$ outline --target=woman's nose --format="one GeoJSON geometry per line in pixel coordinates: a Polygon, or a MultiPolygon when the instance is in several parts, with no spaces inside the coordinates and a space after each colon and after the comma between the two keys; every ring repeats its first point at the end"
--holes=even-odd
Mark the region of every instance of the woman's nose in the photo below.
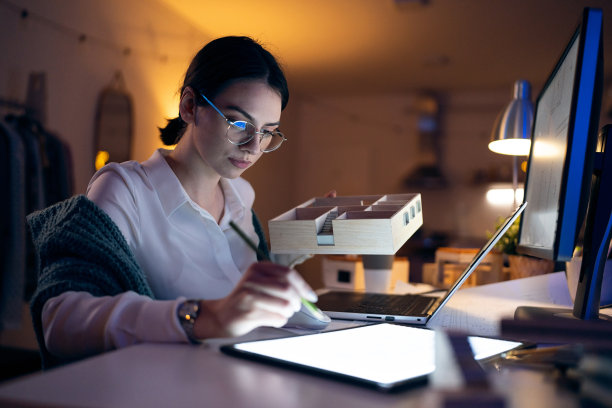
{"type": "Polygon", "coordinates": [[[256,154],[260,152],[261,148],[261,145],[262,135],[256,133],[250,141],[240,146],[240,148],[247,151],[252,154],[256,154]]]}

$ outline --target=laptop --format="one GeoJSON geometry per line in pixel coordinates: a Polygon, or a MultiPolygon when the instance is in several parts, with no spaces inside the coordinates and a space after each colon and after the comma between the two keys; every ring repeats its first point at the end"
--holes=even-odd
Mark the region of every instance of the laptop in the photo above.
{"type": "MultiPolygon", "coordinates": [[[[306,372],[373,387],[383,391],[391,391],[426,383],[429,376],[435,369],[436,332],[425,328],[396,325],[387,322],[426,324],[444,305],[469,276],[526,207],[524,202],[505,222],[474,258],[470,264],[444,296],[440,298],[421,296],[432,303],[420,312],[407,314],[391,310],[384,313],[374,312],[365,312],[359,308],[370,295],[387,297],[391,299],[415,299],[410,295],[394,295],[341,292],[337,296],[334,292],[320,295],[317,305],[331,317],[343,319],[377,321],[381,323],[344,329],[287,337],[236,343],[222,346],[221,351],[230,355],[282,366],[306,372]],[[357,301],[357,312],[351,309],[350,300],[357,301]]],[[[518,347],[523,347],[522,343],[474,336],[468,336],[470,347],[476,360],[484,360],[518,347]]]]}
{"type": "Polygon", "coordinates": [[[334,319],[342,319],[401,323],[417,325],[426,325],[428,321],[434,317],[468,278],[523,211],[527,204],[523,202],[478,252],[464,271],[443,296],[429,296],[422,294],[396,295],[392,294],[343,291],[330,291],[319,295],[317,306],[329,316],[334,319]]]}

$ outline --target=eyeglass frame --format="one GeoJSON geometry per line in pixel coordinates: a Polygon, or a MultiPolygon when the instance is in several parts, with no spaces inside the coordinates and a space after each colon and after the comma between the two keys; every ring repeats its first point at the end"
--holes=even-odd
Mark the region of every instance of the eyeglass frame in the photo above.
{"type": "MultiPolygon", "coordinates": [[[[250,138],[243,142],[235,142],[231,140],[227,136],[227,130],[226,133],[226,140],[232,144],[238,146],[246,145],[251,142],[254,138],[256,134],[259,135],[260,152],[265,153],[269,153],[274,151],[278,149],[287,139],[282,132],[277,130],[271,131],[260,131],[256,130],[250,138]],[[268,135],[272,136],[275,134],[281,136],[281,142],[271,150],[265,150],[261,149],[261,142],[264,136],[268,135]]],[[[198,92],[201,97],[227,122],[228,126],[228,131],[230,127],[234,127],[246,132],[246,123],[250,124],[253,128],[258,129],[252,123],[244,120],[234,121],[231,120],[226,117],[202,92],[198,92]],[[241,122],[245,124],[244,128],[236,124],[241,122]]]]}

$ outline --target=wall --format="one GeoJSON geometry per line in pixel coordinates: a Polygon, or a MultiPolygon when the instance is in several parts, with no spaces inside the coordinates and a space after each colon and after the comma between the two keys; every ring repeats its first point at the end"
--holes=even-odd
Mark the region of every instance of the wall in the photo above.
{"type": "Polygon", "coordinates": [[[47,128],[56,132],[71,146],[74,158],[76,193],[83,193],[93,172],[93,136],[96,100],[101,90],[110,83],[116,70],[121,70],[134,104],[134,130],[133,155],[136,160],[145,160],[159,144],[156,127],[164,124],[164,118],[177,112],[173,103],[183,74],[190,59],[200,46],[210,39],[169,10],[153,2],[148,2],[146,7],[140,7],[141,3],[116,0],[83,2],[76,0],[21,0],[18,5],[30,11],[29,18],[21,19],[16,11],[2,5],[0,16],[1,35],[0,46],[3,56],[0,62],[0,97],[25,101],[28,73],[45,71],[47,78],[47,128]],[[58,24],[59,28],[43,22],[38,16],[58,24]],[[79,42],[79,32],[89,35],[84,42],[79,42]],[[130,55],[123,54],[126,47],[130,47],[130,55]]]}
{"type": "MultiPolygon", "coordinates": [[[[120,0],[93,1],[65,0],[21,0],[18,7],[30,10],[30,17],[21,19],[18,12],[0,3],[0,48],[3,56],[0,60],[0,97],[24,101],[28,74],[41,71],[47,74],[47,127],[56,132],[70,145],[73,153],[76,193],[84,193],[93,171],[93,142],[96,99],[100,91],[109,84],[115,72],[121,70],[134,103],[134,125],[133,160],[146,160],[159,145],[156,127],[165,124],[164,118],[176,115],[177,91],[188,63],[193,55],[210,37],[155,1],[143,3],[120,0]],[[44,23],[36,16],[61,24],[62,30],[44,23]],[[81,31],[89,36],[84,42],[78,41],[81,31]],[[125,46],[131,49],[129,56],[124,54],[125,46]]],[[[409,192],[402,181],[422,160],[418,142],[416,94],[399,93],[391,95],[315,96],[294,94],[282,118],[282,128],[289,140],[280,150],[264,156],[256,166],[244,174],[258,192],[255,208],[263,222],[312,197],[321,195],[334,187],[341,195],[409,192]]],[[[510,159],[489,152],[486,147],[490,130],[496,115],[511,95],[510,83],[507,89],[489,92],[462,92],[441,96],[442,169],[449,182],[448,188],[440,190],[423,190],[425,230],[445,232],[461,239],[484,239],[485,231],[491,228],[497,216],[509,213],[510,207],[492,208],[484,203],[485,186],[470,183],[474,174],[500,168],[509,169],[510,159]]],[[[315,288],[320,285],[320,256],[298,267],[315,288]]]]}
{"type": "MultiPolygon", "coordinates": [[[[0,98],[25,102],[28,76],[32,72],[45,72],[47,82],[46,127],[55,132],[70,146],[73,158],[75,185],[75,193],[84,193],[88,182],[93,173],[93,150],[95,107],[99,92],[110,83],[117,69],[122,72],[134,105],[133,159],[145,160],[159,145],[156,127],[164,123],[164,118],[176,113],[176,93],[189,60],[201,45],[210,39],[171,11],[155,2],[148,2],[146,7],[141,7],[141,3],[118,0],[93,1],[65,0],[21,0],[16,10],[5,2],[0,3],[0,98]],[[29,18],[20,18],[21,9],[29,10],[29,18]],[[89,36],[83,43],[78,40],[81,31],[89,36]],[[125,46],[131,49],[130,55],[123,55],[125,46]]],[[[22,330],[0,332],[0,344],[26,348],[37,348],[28,309],[24,304],[22,330]]],[[[8,111],[0,107],[0,115],[8,111]]]]}
{"type": "Polygon", "coordinates": [[[297,159],[296,195],[303,201],[314,195],[320,195],[333,187],[342,195],[419,192],[424,195],[425,227],[431,231],[444,231],[460,237],[479,237],[492,224],[497,216],[506,214],[510,207],[484,209],[486,185],[472,183],[476,174],[498,173],[507,180],[511,181],[511,159],[491,153],[487,147],[495,118],[512,93],[504,90],[499,92],[459,92],[440,96],[440,121],[441,169],[448,182],[447,189],[408,188],[403,181],[422,163],[422,150],[419,146],[417,96],[413,94],[355,96],[350,97],[306,98],[300,101],[300,154],[297,159]],[[478,218],[467,222],[465,217],[478,218]],[[475,212],[469,209],[476,205],[475,212]]]}
{"type": "MultiPolygon", "coordinates": [[[[421,115],[418,93],[407,93],[388,95],[362,95],[323,97],[302,97],[291,103],[298,105],[299,134],[293,136],[299,144],[299,154],[296,158],[294,205],[334,188],[342,195],[401,193],[422,193],[424,212],[424,224],[421,231],[424,235],[443,234],[448,236],[452,245],[479,245],[485,242],[498,217],[509,215],[513,204],[494,206],[487,203],[485,196],[490,184],[486,182],[474,182],[475,178],[493,181],[505,181],[508,187],[511,180],[512,158],[491,153],[487,147],[495,118],[511,97],[511,83],[508,89],[496,91],[467,91],[438,95],[441,157],[440,167],[447,180],[446,188],[407,187],[404,180],[423,162],[423,153],[419,143],[418,119],[421,115]]],[[[323,284],[320,274],[322,256],[318,256],[297,268],[316,288],[323,284]]]]}
{"type": "MultiPolygon", "coordinates": [[[[157,127],[165,124],[165,118],[177,116],[178,91],[188,64],[192,57],[211,37],[195,28],[162,4],[154,1],[147,2],[147,7],[141,7],[141,2],[117,0],[83,2],[78,0],[20,0],[17,11],[2,5],[0,16],[0,47],[3,51],[3,57],[0,61],[0,97],[25,102],[29,72],[45,72],[47,77],[47,128],[55,132],[70,145],[73,155],[76,193],[84,193],[94,170],[93,165],[95,108],[98,95],[111,81],[117,69],[122,72],[129,92],[133,99],[134,113],[133,160],[145,161],[155,149],[163,146],[159,141],[157,127]],[[21,8],[27,9],[31,17],[24,19],[19,17],[21,8]],[[41,21],[40,17],[61,25],[59,29],[41,21]],[[85,42],[78,42],[81,31],[89,36],[85,42]],[[122,54],[125,47],[132,49],[129,56],[122,54]]],[[[258,197],[255,208],[263,221],[271,218],[295,202],[293,187],[294,158],[298,150],[295,127],[298,122],[293,100],[282,116],[283,128],[290,140],[280,151],[265,156],[256,167],[244,175],[255,186],[258,197]]]]}

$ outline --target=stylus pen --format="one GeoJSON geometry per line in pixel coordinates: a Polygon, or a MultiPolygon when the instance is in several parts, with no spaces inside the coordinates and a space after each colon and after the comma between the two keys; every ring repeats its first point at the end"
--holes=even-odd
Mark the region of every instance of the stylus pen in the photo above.
{"type": "MultiPolygon", "coordinates": [[[[240,228],[239,226],[232,221],[230,221],[229,224],[234,230],[243,240],[248,246],[256,252],[259,258],[264,260],[271,261],[269,257],[258,248],[255,244],[240,228]]],[[[311,302],[301,297],[301,302],[314,313],[320,313],[317,307],[311,302]]]]}

